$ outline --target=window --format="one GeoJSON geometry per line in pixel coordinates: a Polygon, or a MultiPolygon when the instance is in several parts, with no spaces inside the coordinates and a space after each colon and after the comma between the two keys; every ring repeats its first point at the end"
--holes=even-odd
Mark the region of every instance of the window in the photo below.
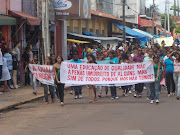
{"type": "Polygon", "coordinates": [[[93,32],[93,29],[90,29],[90,32],[93,32]]]}
{"type": "Polygon", "coordinates": [[[82,28],[82,32],[86,32],[86,28],[82,28]]]}
{"type": "Polygon", "coordinates": [[[102,35],[104,36],[105,33],[104,32],[106,31],[102,30],[102,35]]]}
{"type": "Polygon", "coordinates": [[[99,30],[97,28],[96,30],[96,34],[99,34],[99,30]]]}
{"type": "Polygon", "coordinates": [[[78,27],[74,27],[74,33],[78,33],[79,32],[78,27]]]}
{"type": "Polygon", "coordinates": [[[67,26],[67,31],[70,32],[70,26],[67,26]]]}

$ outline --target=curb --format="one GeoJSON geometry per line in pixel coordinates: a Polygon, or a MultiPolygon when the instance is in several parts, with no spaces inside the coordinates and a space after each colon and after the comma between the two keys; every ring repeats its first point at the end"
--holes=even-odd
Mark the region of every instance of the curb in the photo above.
{"type": "MultiPolygon", "coordinates": [[[[0,107],[0,112],[4,112],[5,111],[13,108],[17,106],[31,102],[39,99],[44,97],[44,94],[42,94],[40,95],[35,97],[22,101],[11,104],[8,105],[1,108],[0,107]]],[[[70,87],[65,87],[65,89],[68,89],[70,87]]]]}

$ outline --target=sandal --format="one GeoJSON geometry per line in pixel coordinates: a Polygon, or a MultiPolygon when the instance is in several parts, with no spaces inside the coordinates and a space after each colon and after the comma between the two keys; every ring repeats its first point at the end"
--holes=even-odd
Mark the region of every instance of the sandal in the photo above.
{"type": "Polygon", "coordinates": [[[64,103],[62,101],[59,106],[64,106],[64,103]]]}

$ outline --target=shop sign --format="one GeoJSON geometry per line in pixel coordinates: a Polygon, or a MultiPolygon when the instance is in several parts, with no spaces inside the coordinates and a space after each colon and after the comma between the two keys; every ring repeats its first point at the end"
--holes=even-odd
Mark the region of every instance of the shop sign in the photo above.
{"type": "Polygon", "coordinates": [[[54,6],[56,17],[56,19],[90,19],[91,15],[90,0],[54,0],[54,6]]]}

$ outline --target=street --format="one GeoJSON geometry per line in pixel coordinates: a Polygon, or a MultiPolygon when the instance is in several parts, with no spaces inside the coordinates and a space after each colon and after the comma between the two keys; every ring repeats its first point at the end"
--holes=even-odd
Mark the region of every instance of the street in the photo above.
{"type": "MultiPolygon", "coordinates": [[[[73,99],[73,95],[71,95],[66,92],[65,99],[65,106],[60,108],[58,99],[55,104],[44,105],[44,99],[39,100],[34,102],[16,107],[15,109],[0,115],[0,135],[93,135],[91,134],[100,135],[107,135],[111,134],[126,135],[178,135],[180,131],[179,125],[180,117],[180,113],[179,101],[176,100],[175,97],[167,98],[167,95],[164,89],[160,97],[160,104],[151,104],[145,99],[146,91],[143,94],[143,98],[134,98],[132,94],[127,97],[120,96],[120,98],[116,100],[111,100],[110,97],[104,97],[100,99],[95,103],[89,104],[88,101],[88,90],[85,86],[83,89],[83,99],[79,99],[77,100],[73,99]]],[[[120,90],[118,90],[118,95],[120,95],[120,90]]],[[[110,90],[109,93],[110,96],[110,90]]]]}

